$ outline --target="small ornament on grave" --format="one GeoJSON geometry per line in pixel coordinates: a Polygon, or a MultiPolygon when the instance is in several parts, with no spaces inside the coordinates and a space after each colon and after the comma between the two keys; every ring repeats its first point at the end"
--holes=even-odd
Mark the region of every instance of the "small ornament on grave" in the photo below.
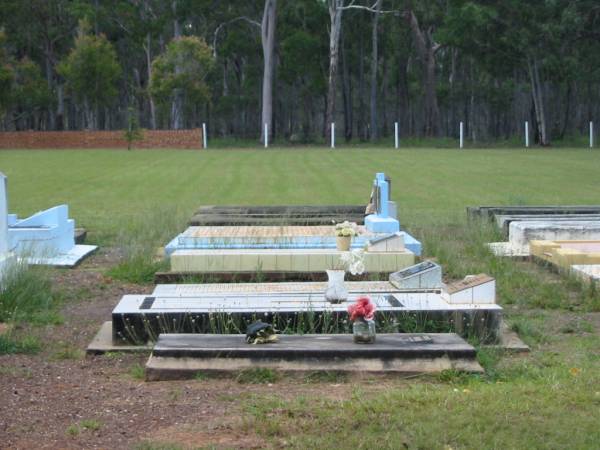
{"type": "Polygon", "coordinates": [[[257,321],[247,326],[246,339],[247,344],[264,344],[277,342],[278,338],[272,325],[265,323],[261,321],[257,321]]]}
{"type": "Polygon", "coordinates": [[[350,320],[353,324],[353,338],[355,343],[367,344],[371,344],[375,342],[376,334],[375,323],[374,318],[376,307],[369,297],[361,297],[356,300],[356,302],[348,307],[348,312],[350,315],[350,320]]]}

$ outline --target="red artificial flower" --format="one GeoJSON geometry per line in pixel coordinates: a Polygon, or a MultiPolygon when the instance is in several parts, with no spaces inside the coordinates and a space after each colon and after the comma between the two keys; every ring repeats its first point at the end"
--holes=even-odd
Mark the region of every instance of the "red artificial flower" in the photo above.
{"type": "Polygon", "coordinates": [[[348,307],[348,312],[350,315],[350,320],[354,321],[357,319],[369,320],[373,320],[376,308],[374,303],[372,303],[369,297],[361,297],[356,300],[356,302],[348,307]]]}

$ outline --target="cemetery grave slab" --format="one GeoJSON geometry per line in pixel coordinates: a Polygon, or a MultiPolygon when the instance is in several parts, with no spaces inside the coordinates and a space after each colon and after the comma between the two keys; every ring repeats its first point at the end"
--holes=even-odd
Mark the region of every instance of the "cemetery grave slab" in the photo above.
{"type": "Polygon", "coordinates": [[[560,269],[570,270],[572,265],[593,265],[600,264],[600,241],[585,241],[563,240],[550,241],[546,240],[534,240],[530,242],[531,252],[536,259],[552,264],[560,269]]]}
{"type": "Polygon", "coordinates": [[[507,205],[503,206],[489,206],[467,207],[467,216],[472,219],[486,219],[493,220],[496,215],[544,215],[548,216],[557,215],[582,214],[600,214],[600,206],[596,205],[565,205],[523,206],[516,206],[507,205]]]}
{"type": "Polygon", "coordinates": [[[529,242],[535,240],[591,240],[600,239],[600,221],[559,221],[555,222],[550,219],[546,221],[514,221],[510,223],[509,230],[509,242],[492,243],[488,244],[492,251],[499,256],[518,256],[525,257],[531,255],[529,242]]]}
{"type": "Polygon", "coordinates": [[[364,223],[365,205],[280,205],[278,206],[203,206],[199,208],[189,222],[189,226],[222,226],[245,225],[328,225],[346,220],[360,224],[364,223]]]}
{"type": "MultiPolygon", "coordinates": [[[[177,250],[171,256],[171,272],[197,272],[201,273],[222,272],[324,272],[328,269],[333,267],[343,253],[335,249],[325,249],[312,248],[308,249],[209,249],[177,250]]],[[[369,273],[376,272],[393,272],[414,264],[415,254],[409,250],[393,252],[364,252],[365,271],[369,273]]]]}
{"type": "Polygon", "coordinates": [[[450,303],[445,300],[440,289],[422,290],[399,290],[389,283],[379,282],[346,282],[350,295],[347,303],[335,304],[328,303],[324,297],[326,283],[281,283],[280,289],[271,289],[273,284],[187,285],[158,286],[152,295],[125,295],[112,312],[113,342],[145,342],[156,338],[160,333],[187,333],[244,332],[246,325],[259,318],[272,323],[282,332],[326,332],[345,333],[350,331],[347,316],[347,305],[360,296],[369,295],[378,308],[376,319],[380,330],[409,331],[422,326],[425,332],[455,331],[465,335],[473,334],[488,342],[496,341],[503,310],[497,304],[450,303]]]}
{"type": "MultiPolygon", "coordinates": [[[[165,250],[168,255],[178,250],[215,249],[336,249],[335,227],[331,225],[309,226],[285,226],[193,226],[189,227],[166,245],[165,250]]],[[[369,241],[382,237],[382,235],[370,232],[363,226],[358,226],[358,235],[353,238],[352,248],[357,249],[365,247],[369,241]]],[[[400,232],[406,248],[417,255],[421,254],[421,243],[405,232],[400,232]]]]}
{"type": "Polygon", "coordinates": [[[576,264],[571,266],[571,272],[577,277],[585,281],[595,283],[600,283],[600,264],[592,264],[580,265],[576,264]]]}
{"type": "Polygon", "coordinates": [[[416,373],[437,372],[450,369],[480,373],[484,371],[477,362],[475,349],[458,336],[450,333],[428,334],[378,334],[375,344],[365,345],[355,344],[351,335],[279,335],[279,342],[261,345],[248,345],[242,335],[186,334],[161,334],[146,365],[146,380],[161,380],[194,377],[199,371],[228,372],[256,368],[268,368],[283,372],[305,372],[328,371],[381,373],[416,373]]]}
{"type": "Polygon", "coordinates": [[[595,221],[600,221],[600,214],[559,214],[550,216],[546,215],[537,215],[527,214],[525,215],[496,215],[495,217],[496,223],[503,232],[505,236],[509,236],[509,227],[512,222],[518,221],[535,222],[535,221],[546,222],[550,221],[555,222],[559,222],[576,221],[580,222],[595,221]]]}

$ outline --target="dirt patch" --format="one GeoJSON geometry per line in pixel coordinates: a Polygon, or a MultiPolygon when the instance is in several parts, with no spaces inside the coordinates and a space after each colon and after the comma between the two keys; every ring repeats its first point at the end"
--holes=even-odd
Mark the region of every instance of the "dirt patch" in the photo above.
{"type": "MultiPolygon", "coordinates": [[[[184,447],[212,445],[227,448],[258,448],[265,445],[260,437],[244,429],[241,423],[243,401],[253,395],[276,395],[286,399],[301,395],[316,398],[326,396],[334,400],[350,398],[352,383],[308,382],[303,378],[286,378],[272,385],[240,384],[233,378],[192,381],[147,383],[134,377],[149,355],[130,355],[120,354],[86,357],[84,351],[102,323],[110,318],[111,312],[123,294],[150,293],[154,286],[123,283],[105,276],[107,269],[118,262],[118,253],[110,250],[98,252],[75,269],[52,271],[54,285],[64,297],[61,312],[65,320],[62,325],[30,328],[20,331],[37,335],[45,345],[38,355],[5,355],[0,357],[0,448],[130,448],[143,441],[175,443],[184,447]]],[[[375,389],[383,388],[386,383],[373,383],[375,389]]]]}

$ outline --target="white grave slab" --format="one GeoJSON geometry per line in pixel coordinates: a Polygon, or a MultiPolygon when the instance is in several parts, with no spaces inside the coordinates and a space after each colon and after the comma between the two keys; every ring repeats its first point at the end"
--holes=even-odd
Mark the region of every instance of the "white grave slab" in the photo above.
{"type": "Polygon", "coordinates": [[[532,240],[600,240],[600,221],[558,221],[548,220],[546,221],[525,221],[511,222],[509,228],[509,242],[492,243],[488,244],[491,250],[498,256],[530,256],[529,242],[532,240]]]}

